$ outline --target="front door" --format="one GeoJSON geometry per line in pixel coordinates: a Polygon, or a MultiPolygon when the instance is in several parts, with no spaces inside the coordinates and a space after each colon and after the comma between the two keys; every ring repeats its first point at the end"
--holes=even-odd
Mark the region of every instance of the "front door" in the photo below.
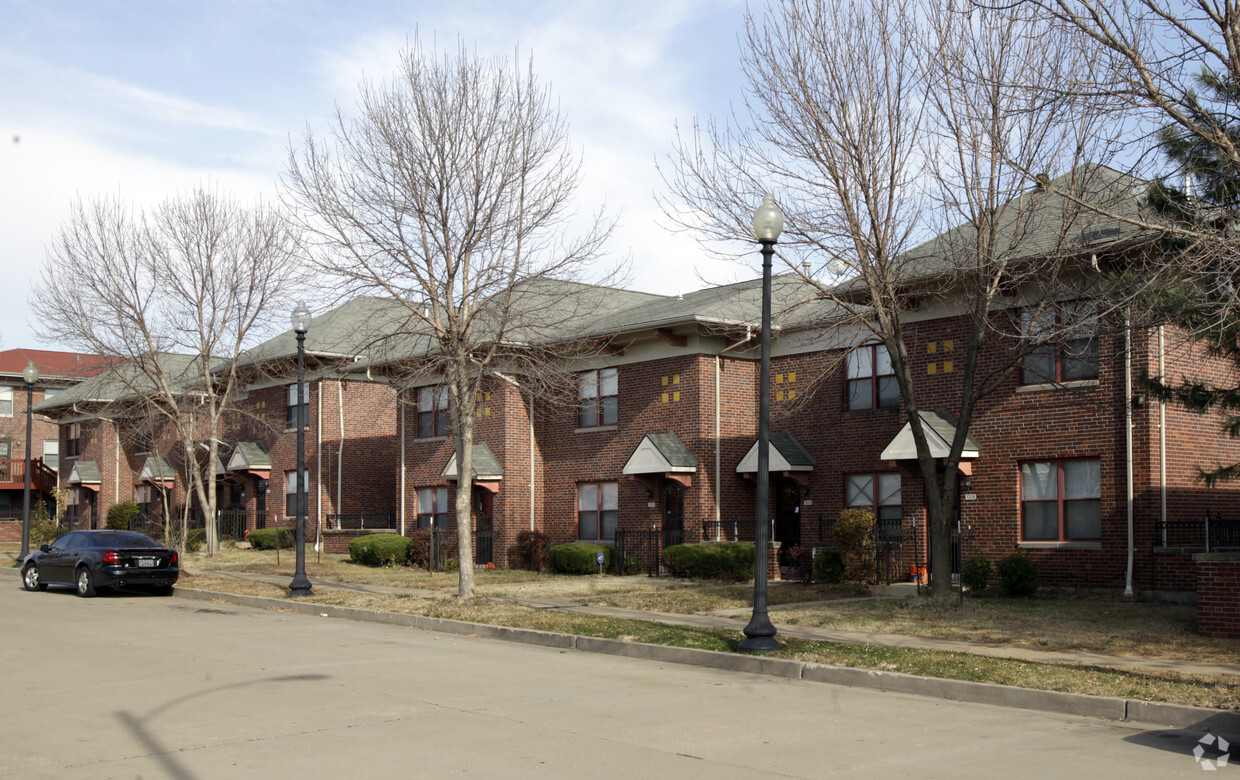
{"type": "Polygon", "coordinates": [[[663,548],[684,543],[684,486],[678,482],[665,478],[663,485],[663,548]]]}
{"type": "Polygon", "coordinates": [[[475,487],[474,492],[475,496],[476,528],[474,541],[475,545],[475,564],[483,566],[493,562],[493,545],[494,541],[493,526],[493,503],[494,493],[483,488],[475,487]]]}
{"type": "Polygon", "coordinates": [[[258,479],[256,485],[255,508],[255,529],[262,529],[266,527],[266,501],[269,481],[265,479],[258,479]]]}
{"type": "Polygon", "coordinates": [[[776,483],[775,498],[775,519],[774,540],[780,543],[780,563],[788,566],[791,562],[790,554],[793,547],[799,546],[801,530],[801,488],[794,480],[781,479],[776,483]]]}

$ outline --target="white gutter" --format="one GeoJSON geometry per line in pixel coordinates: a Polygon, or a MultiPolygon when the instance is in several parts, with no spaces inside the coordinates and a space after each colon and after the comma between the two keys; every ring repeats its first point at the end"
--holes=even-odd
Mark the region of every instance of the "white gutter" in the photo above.
{"type": "Polygon", "coordinates": [[[1125,390],[1124,403],[1125,419],[1126,491],[1127,527],[1127,563],[1124,596],[1133,597],[1134,539],[1134,474],[1132,400],[1132,346],[1130,313],[1126,309],[1124,318],[1125,336],[1124,350],[1125,390]]]}
{"type": "Polygon", "coordinates": [[[343,409],[344,404],[343,391],[343,380],[336,380],[338,395],[339,429],[339,443],[337,455],[337,485],[335,506],[337,513],[342,513],[342,489],[343,455],[345,436],[345,429],[343,409]]]}
{"type": "Polygon", "coordinates": [[[322,480],[322,453],[323,431],[322,413],[323,407],[323,381],[321,377],[318,384],[318,409],[316,431],[316,535],[315,548],[316,552],[321,552],[322,546],[323,509],[322,504],[323,487],[322,480]]]}
{"type": "Polygon", "coordinates": [[[399,481],[397,491],[397,497],[399,512],[400,533],[403,537],[406,532],[406,508],[405,495],[407,474],[405,430],[406,426],[406,403],[402,397],[403,391],[397,390],[400,411],[399,418],[399,481]]]}
{"type": "Polygon", "coordinates": [[[753,328],[747,327],[745,338],[732,345],[726,347],[718,352],[715,357],[714,427],[714,467],[715,487],[714,514],[716,523],[721,522],[721,512],[720,508],[721,498],[721,402],[720,394],[721,380],[721,359],[723,354],[746,344],[754,338],[753,328]]]}

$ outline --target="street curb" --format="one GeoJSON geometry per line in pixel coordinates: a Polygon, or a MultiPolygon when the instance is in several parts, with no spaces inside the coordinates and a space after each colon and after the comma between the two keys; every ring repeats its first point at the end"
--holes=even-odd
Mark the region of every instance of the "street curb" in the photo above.
{"type": "Polygon", "coordinates": [[[416,628],[424,630],[561,649],[567,649],[696,666],[959,701],[1009,707],[1179,729],[1205,729],[1240,734],[1240,712],[1081,694],[1037,690],[987,683],[953,680],[756,656],[573,635],[420,616],[301,602],[295,600],[229,594],[178,587],[174,595],[187,599],[222,602],[262,609],[274,609],[336,618],[416,628]]]}

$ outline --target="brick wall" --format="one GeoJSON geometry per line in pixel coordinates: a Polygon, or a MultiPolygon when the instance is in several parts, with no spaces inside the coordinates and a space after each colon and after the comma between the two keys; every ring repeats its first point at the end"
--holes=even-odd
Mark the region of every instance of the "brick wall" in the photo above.
{"type": "Polygon", "coordinates": [[[1236,598],[1240,591],[1240,553],[1195,555],[1198,630],[1202,635],[1226,638],[1240,639],[1240,599],[1236,598]]]}

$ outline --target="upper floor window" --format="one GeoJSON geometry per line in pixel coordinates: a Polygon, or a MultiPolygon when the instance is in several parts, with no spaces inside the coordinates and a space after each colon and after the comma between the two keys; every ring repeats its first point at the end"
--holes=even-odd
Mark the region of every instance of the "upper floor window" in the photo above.
{"type": "Polygon", "coordinates": [[[616,425],[618,421],[618,370],[614,367],[583,372],[579,376],[579,428],[616,425]]]}
{"type": "Polygon", "coordinates": [[[154,450],[153,437],[149,431],[136,431],[134,434],[134,452],[139,454],[153,452],[154,450]]]}
{"type": "Polygon", "coordinates": [[[43,460],[45,465],[54,471],[59,471],[60,451],[60,443],[58,439],[48,439],[43,441],[43,460]]]}
{"type": "Polygon", "coordinates": [[[66,452],[64,453],[66,457],[75,457],[81,454],[82,449],[81,442],[81,422],[77,422],[67,425],[66,444],[66,452]]]}
{"type": "Polygon", "coordinates": [[[618,483],[588,483],[578,485],[578,538],[584,540],[614,540],[618,521],[618,483]]]}
{"type": "Polygon", "coordinates": [[[1056,460],[1021,464],[1021,538],[1027,541],[1097,540],[1101,537],[1100,462],[1097,458],[1076,460],[1056,460]]]}
{"type": "Polygon", "coordinates": [[[309,407],[309,383],[302,383],[301,387],[303,402],[299,404],[298,383],[288,385],[287,406],[287,428],[294,428],[303,427],[307,424],[309,407]]]}
{"type": "Polygon", "coordinates": [[[10,386],[0,387],[0,416],[9,417],[13,416],[13,410],[14,388],[10,386]]]}
{"type": "Polygon", "coordinates": [[[1090,302],[1078,301],[1044,306],[1040,311],[1026,310],[1021,315],[1022,335],[1034,344],[1021,363],[1021,384],[1040,384],[1098,378],[1099,367],[1094,305],[1090,302]]]}
{"type": "Polygon", "coordinates": [[[450,434],[450,420],[448,412],[449,401],[448,388],[440,386],[419,388],[417,393],[418,411],[418,438],[427,438],[447,436],[450,434]]]}
{"type": "Polygon", "coordinates": [[[421,488],[417,490],[417,521],[419,529],[446,528],[448,520],[448,489],[444,487],[437,488],[421,488]]]}
{"type": "Polygon", "coordinates": [[[846,409],[851,410],[866,410],[898,407],[900,402],[899,389],[887,348],[880,344],[862,346],[849,353],[847,361],[846,409]]]}

